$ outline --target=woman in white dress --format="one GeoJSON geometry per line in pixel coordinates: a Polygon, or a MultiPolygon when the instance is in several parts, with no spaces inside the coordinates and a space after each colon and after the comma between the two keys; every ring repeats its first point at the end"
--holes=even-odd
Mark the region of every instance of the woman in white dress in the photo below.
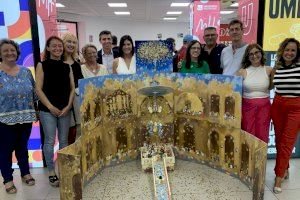
{"type": "Polygon", "coordinates": [[[86,44],[82,49],[82,53],[84,58],[86,62],[85,63],[81,65],[82,74],[84,78],[89,78],[98,76],[107,75],[108,73],[106,66],[102,65],[97,63],[97,47],[91,44],[86,44]]]}
{"type": "Polygon", "coordinates": [[[116,74],[135,74],[136,72],[136,59],[134,53],[134,47],[132,38],[128,35],[125,35],[121,38],[119,48],[119,53],[120,57],[113,60],[113,73],[116,74]]]}

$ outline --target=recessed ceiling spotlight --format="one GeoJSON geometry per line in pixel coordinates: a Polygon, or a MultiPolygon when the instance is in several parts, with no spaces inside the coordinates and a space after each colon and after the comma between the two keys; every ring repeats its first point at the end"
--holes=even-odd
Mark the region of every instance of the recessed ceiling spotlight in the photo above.
{"type": "Polygon", "coordinates": [[[176,20],[178,18],[174,17],[165,17],[162,19],[167,20],[176,20]]]}
{"type": "Polygon", "coordinates": [[[108,6],[111,7],[127,7],[127,3],[108,3],[108,6]]]}
{"type": "Polygon", "coordinates": [[[61,8],[66,7],[64,5],[60,3],[56,3],[56,7],[61,8]]]}
{"type": "Polygon", "coordinates": [[[130,12],[126,11],[115,11],[114,14],[117,15],[130,15],[130,12]]]}
{"type": "Polygon", "coordinates": [[[171,3],[171,7],[185,7],[189,6],[190,3],[171,3]]]}
{"type": "Polygon", "coordinates": [[[220,11],[220,14],[231,14],[235,11],[220,11]]]}
{"type": "Polygon", "coordinates": [[[182,14],[182,11],[169,11],[165,14],[170,15],[178,15],[182,14]]]}

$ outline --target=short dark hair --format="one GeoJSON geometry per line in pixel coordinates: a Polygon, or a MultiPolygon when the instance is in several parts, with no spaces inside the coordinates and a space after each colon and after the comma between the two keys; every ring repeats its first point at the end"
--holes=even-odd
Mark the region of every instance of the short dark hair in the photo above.
{"type": "Polygon", "coordinates": [[[15,47],[17,54],[17,59],[18,59],[20,54],[21,54],[19,45],[15,41],[8,39],[3,39],[1,40],[0,41],[0,58],[2,61],[1,53],[1,49],[4,44],[9,44],[15,47]]]}
{"type": "Polygon", "coordinates": [[[101,31],[99,35],[99,40],[100,40],[102,35],[112,35],[110,31],[106,30],[102,31],[101,31]]]}
{"type": "Polygon", "coordinates": [[[134,52],[134,48],[133,41],[131,37],[132,36],[126,35],[125,35],[121,37],[119,47],[119,56],[122,57],[124,56],[123,48],[125,40],[131,41],[130,42],[132,45],[132,50],[131,52],[133,56],[134,52]]]}
{"type": "Polygon", "coordinates": [[[235,24],[240,24],[241,29],[243,30],[244,29],[243,22],[241,20],[237,19],[232,19],[234,20],[231,20],[228,27],[231,28],[229,27],[235,24]]]}
{"type": "Polygon", "coordinates": [[[114,35],[112,35],[112,43],[113,45],[117,45],[118,41],[117,37],[114,35]]]}
{"type": "Polygon", "coordinates": [[[216,32],[216,28],[214,27],[206,27],[204,30],[204,31],[209,30],[215,30],[216,32]]]}

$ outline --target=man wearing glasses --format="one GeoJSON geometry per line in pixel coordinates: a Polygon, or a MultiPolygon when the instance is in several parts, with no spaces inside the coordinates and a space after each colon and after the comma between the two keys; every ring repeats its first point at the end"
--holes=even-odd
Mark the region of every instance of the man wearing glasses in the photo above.
{"type": "Polygon", "coordinates": [[[203,56],[204,60],[208,63],[210,69],[210,73],[213,74],[222,74],[223,70],[221,67],[221,61],[220,63],[221,54],[222,50],[226,47],[224,44],[217,44],[217,41],[218,35],[215,27],[208,27],[204,29],[204,34],[203,38],[206,44],[203,47],[204,51],[203,52],[203,56]]]}
{"type": "Polygon", "coordinates": [[[223,68],[223,75],[235,75],[236,73],[241,67],[242,60],[246,49],[248,45],[247,44],[243,42],[243,32],[244,34],[243,24],[240,20],[236,19],[232,20],[229,24],[229,34],[232,41],[232,44],[225,48],[223,50],[221,54],[221,68],[223,68]]]}

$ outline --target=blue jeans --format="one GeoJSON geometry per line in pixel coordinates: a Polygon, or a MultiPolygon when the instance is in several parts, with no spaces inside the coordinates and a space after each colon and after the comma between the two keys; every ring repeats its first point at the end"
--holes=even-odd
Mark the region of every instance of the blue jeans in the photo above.
{"type": "Polygon", "coordinates": [[[54,148],[56,133],[56,127],[58,131],[59,149],[61,149],[67,146],[68,146],[68,136],[70,124],[70,111],[66,116],[58,117],[57,117],[53,115],[49,112],[40,111],[40,121],[42,125],[44,133],[45,138],[44,139],[43,151],[48,169],[49,171],[53,171],[54,169],[54,163],[53,159],[54,155],[54,148]]]}
{"type": "Polygon", "coordinates": [[[12,154],[14,150],[21,172],[21,176],[26,176],[24,175],[30,174],[29,168],[28,155],[28,149],[27,147],[29,138],[31,133],[32,123],[17,124],[13,125],[7,125],[0,122],[0,169],[2,176],[4,180],[4,184],[8,182],[14,180],[12,175],[14,170],[12,168],[12,154]]]}

